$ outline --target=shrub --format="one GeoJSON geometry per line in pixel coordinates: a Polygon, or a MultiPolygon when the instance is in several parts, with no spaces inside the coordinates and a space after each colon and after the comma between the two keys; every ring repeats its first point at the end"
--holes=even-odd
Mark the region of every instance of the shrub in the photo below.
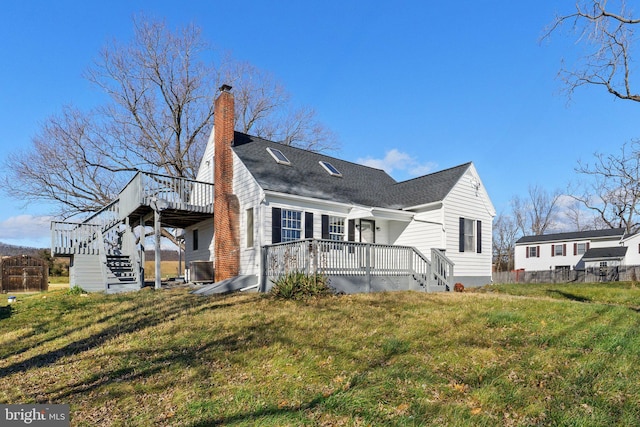
{"type": "Polygon", "coordinates": [[[86,294],[87,292],[79,286],[77,285],[75,285],[69,289],[66,293],[68,295],[77,295],[86,294]]]}
{"type": "Polygon", "coordinates": [[[329,285],[328,277],[321,274],[308,275],[301,272],[290,272],[274,281],[270,293],[274,297],[284,299],[299,300],[303,300],[314,297],[329,295],[334,292],[329,285]]]}

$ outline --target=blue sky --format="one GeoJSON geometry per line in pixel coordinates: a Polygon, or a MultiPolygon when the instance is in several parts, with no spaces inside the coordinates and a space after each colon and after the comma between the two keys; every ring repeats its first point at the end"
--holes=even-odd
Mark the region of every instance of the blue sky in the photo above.
{"type": "MultiPolygon", "coordinates": [[[[0,163],[9,152],[28,146],[43,121],[69,103],[86,109],[103,100],[100,93],[81,77],[102,46],[114,38],[126,42],[132,34],[132,16],[141,13],[166,20],[171,27],[193,22],[202,28],[204,36],[216,46],[275,75],[291,93],[296,103],[313,107],[322,121],[338,135],[342,148],[337,157],[385,168],[399,181],[473,160],[498,211],[506,211],[513,195],[525,194],[529,185],[539,185],[549,190],[562,189],[577,177],[573,170],[578,159],[589,160],[595,151],[612,152],[638,135],[633,103],[618,101],[597,88],[582,88],[568,101],[556,76],[563,58],[570,63],[579,50],[572,39],[558,36],[540,43],[541,34],[557,13],[571,12],[574,0],[552,1],[463,0],[454,2],[412,1],[206,1],[26,1],[4,2],[0,22],[0,163]]],[[[48,217],[51,207],[36,202],[28,204],[0,196],[0,242],[48,247],[48,217]]]]}

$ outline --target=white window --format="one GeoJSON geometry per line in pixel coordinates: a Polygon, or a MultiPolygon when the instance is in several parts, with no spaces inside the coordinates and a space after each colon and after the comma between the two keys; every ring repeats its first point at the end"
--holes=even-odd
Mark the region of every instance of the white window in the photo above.
{"type": "Polygon", "coordinates": [[[475,221],[470,219],[465,218],[464,223],[464,252],[475,252],[475,221]]]}
{"type": "Polygon", "coordinates": [[[576,254],[579,255],[583,254],[586,252],[587,248],[587,244],[585,243],[578,243],[576,246],[576,254]]]}
{"type": "Polygon", "coordinates": [[[537,246],[532,246],[534,247],[528,247],[528,256],[531,257],[537,257],[538,255],[537,250],[537,246]]]}
{"type": "Polygon", "coordinates": [[[343,241],[345,233],[345,220],[343,217],[329,216],[329,239],[337,241],[343,241]]]}
{"type": "Polygon", "coordinates": [[[254,246],[254,213],[253,208],[246,209],[246,247],[250,248],[254,246]]]}
{"type": "Polygon", "coordinates": [[[563,247],[564,249],[563,245],[555,245],[554,248],[554,256],[563,256],[564,254],[563,247]]]}
{"type": "Polygon", "coordinates": [[[301,238],[302,222],[302,213],[299,211],[288,210],[282,209],[281,214],[281,241],[286,242],[298,240],[301,238]]]}

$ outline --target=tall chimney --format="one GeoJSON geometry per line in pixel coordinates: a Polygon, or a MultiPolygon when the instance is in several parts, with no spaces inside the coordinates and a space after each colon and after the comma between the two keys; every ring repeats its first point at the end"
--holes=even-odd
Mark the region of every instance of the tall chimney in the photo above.
{"type": "Polygon", "coordinates": [[[214,253],[215,282],[238,276],[240,271],[239,260],[240,251],[239,242],[239,201],[233,191],[233,180],[234,176],[232,147],[234,138],[234,98],[231,92],[231,86],[223,85],[220,89],[220,94],[214,104],[214,253]]]}

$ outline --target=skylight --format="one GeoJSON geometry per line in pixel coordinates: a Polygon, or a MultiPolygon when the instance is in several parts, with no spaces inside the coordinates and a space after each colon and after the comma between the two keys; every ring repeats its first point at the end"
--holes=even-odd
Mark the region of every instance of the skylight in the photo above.
{"type": "Polygon", "coordinates": [[[269,147],[265,149],[269,152],[269,153],[274,159],[277,163],[286,165],[290,165],[291,163],[287,157],[279,150],[274,148],[269,147]]]}
{"type": "Polygon", "coordinates": [[[331,175],[333,176],[342,177],[342,176],[341,172],[336,169],[331,163],[324,161],[319,161],[320,165],[331,175]]]}

